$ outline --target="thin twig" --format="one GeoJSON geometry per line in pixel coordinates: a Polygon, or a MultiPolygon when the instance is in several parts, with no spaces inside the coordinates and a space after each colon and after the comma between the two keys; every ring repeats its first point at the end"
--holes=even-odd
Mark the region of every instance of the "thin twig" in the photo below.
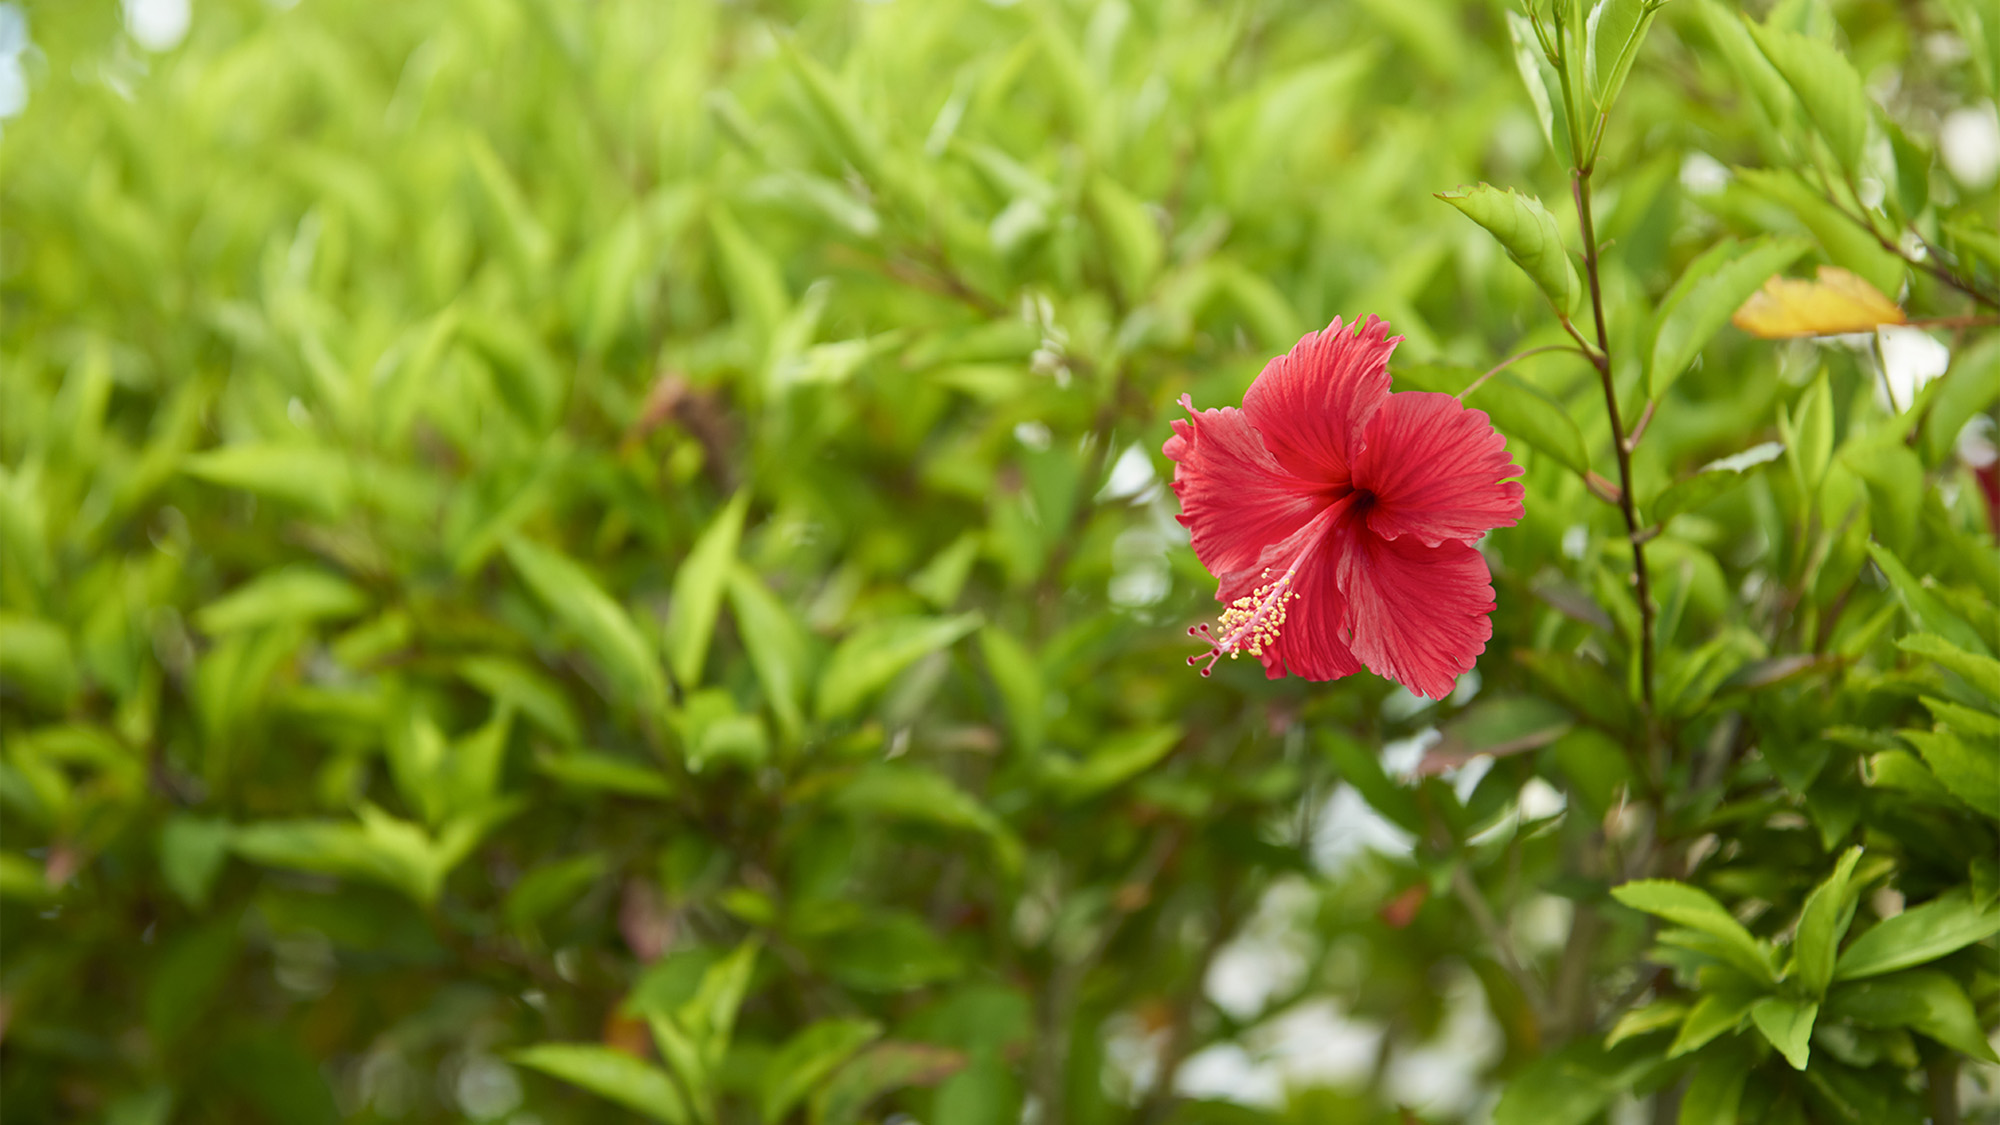
{"type": "Polygon", "coordinates": [[[1463,863],[1455,866],[1452,875],[1452,889],[1493,949],[1501,966],[1520,989],[1537,1016],[1538,1022],[1546,1023],[1551,1014],[1548,993],[1540,979],[1527,968],[1516,954],[1510,937],[1499,922],[1463,863]]]}
{"type": "Polygon", "coordinates": [[[1524,350],[1507,357],[1499,362],[1454,396],[1461,401],[1479,389],[1489,380],[1504,369],[1521,360],[1535,355],[1552,351],[1565,351],[1580,355],[1586,355],[1582,350],[1566,345],[1557,344],[1540,346],[1524,350]]]}
{"type": "Polygon", "coordinates": [[[1638,537],[1642,529],[1633,498],[1631,452],[1627,444],[1609,357],[1608,334],[1601,290],[1599,265],[1591,201],[1590,175],[1586,169],[1579,169],[1572,175],[1573,197],[1579,219],[1597,339],[1596,354],[1592,357],[1600,378],[1620,474],[1619,503],[1632,545],[1635,591],[1640,613],[1639,649],[1641,693],[1649,718],[1654,706],[1653,677],[1653,646],[1654,616],[1643,540],[1638,537]]]}

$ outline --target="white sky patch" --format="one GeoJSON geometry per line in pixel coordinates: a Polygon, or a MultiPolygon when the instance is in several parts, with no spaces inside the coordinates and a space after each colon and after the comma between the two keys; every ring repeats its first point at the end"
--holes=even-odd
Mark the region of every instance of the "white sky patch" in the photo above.
{"type": "Polygon", "coordinates": [[[1392,777],[1409,778],[1414,776],[1425,752],[1443,737],[1435,728],[1427,728],[1410,737],[1385,743],[1381,751],[1381,760],[1384,771],[1392,777]]]}
{"type": "Polygon", "coordinates": [[[25,108],[30,93],[23,57],[32,47],[26,14],[18,4],[0,1],[0,121],[19,115],[25,108]]]}
{"type": "Polygon", "coordinates": [[[1097,497],[1100,502],[1140,498],[1157,479],[1152,459],[1140,444],[1134,443],[1122,452],[1114,464],[1106,482],[1097,497]]]}
{"type": "Polygon", "coordinates": [[[1939,149],[1944,164],[1953,177],[1968,189],[1982,192],[2000,177],[2000,112],[1991,100],[1981,104],[1956,110],[1945,117],[1939,132],[1939,149]]]}
{"type": "Polygon", "coordinates": [[[1503,1034],[1487,1007],[1483,991],[1471,971],[1462,967],[1453,973],[1446,989],[1450,1009],[1435,1040],[1394,1056],[1388,1069],[1388,1087],[1393,1097],[1422,1113],[1453,1117],[1469,1111],[1484,1093],[1478,1074],[1501,1054],[1503,1034]]]}
{"type": "Polygon", "coordinates": [[[1878,381],[1875,395],[1885,408],[1893,412],[1905,411],[1913,404],[1916,395],[1924,386],[1947,371],[1950,360],[1950,348],[1922,329],[1904,326],[1883,325],[1878,331],[1880,354],[1889,394],[1893,396],[1893,402],[1883,402],[1883,385],[1878,381]]]}
{"type": "Polygon", "coordinates": [[[1310,886],[1300,879],[1290,878],[1274,882],[1261,897],[1257,910],[1236,938],[1219,950],[1204,981],[1205,993],[1217,1006],[1239,1020],[1248,1020],[1263,1011],[1269,1003],[1297,988],[1304,978],[1313,942],[1308,926],[1317,900],[1310,886]]]}
{"type": "Polygon", "coordinates": [[[191,22],[191,0],[124,0],[124,20],[127,31],[141,47],[154,52],[164,52],[178,46],[185,37],[191,22]]]}
{"type": "Polygon", "coordinates": [[[1587,550],[1589,543],[1589,531],[1585,525],[1577,524],[1566,529],[1563,534],[1560,546],[1561,551],[1564,556],[1573,560],[1581,560],[1587,550]]]}
{"type": "Polygon", "coordinates": [[[1370,851],[1392,856],[1407,856],[1413,851],[1414,837],[1376,813],[1351,786],[1343,784],[1337,788],[1320,811],[1311,842],[1312,859],[1316,868],[1330,876],[1337,875],[1363,854],[1370,851]]]}
{"type": "Polygon", "coordinates": [[[1284,1081],[1281,1071],[1269,1061],[1254,1059],[1244,1047],[1234,1043],[1219,1043],[1188,1057],[1176,1073],[1175,1091],[1185,1097],[1222,1100],[1258,1108],[1276,1109],[1284,1103],[1284,1081]]]}
{"type": "Polygon", "coordinates": [[[1523,820],[1536,820],[1556,815],[1566,809],[1566,796],[1542,778],[1532,778],[1519,790],[1518,805],[1520,814],[1523,820]]]}
{"type": "Polygon", "coordinates": [[[1994,421],[1989,415],[1979,414],[1973,416],[1960,431],[1955,440],[1955,451],[1963,462],[1975,468],[1984,468],[2000,458],[2000,447],[1996,447],[1994,421]]]}
{"type": "Polygon", "coordinates": [[[1708,154],[1694,150],[1684,157],[1679,174],[1679,180],[1684,189],[1694,195],[1710,195],[1723,191],[1733,176],[1727,167],[1708,154]]]}

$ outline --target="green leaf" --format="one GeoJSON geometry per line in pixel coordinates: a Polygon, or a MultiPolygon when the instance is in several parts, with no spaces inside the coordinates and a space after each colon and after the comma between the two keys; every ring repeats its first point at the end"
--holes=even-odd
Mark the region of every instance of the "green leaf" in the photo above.
{"type": "Polygon", "coordinates": [[[1790,122],[1796,101],[1783,78],[1761,51],[1752,35],[1748,21],[1739,17],[1739,8],[1709,0],[1696,0],[1695,11],[1714,40],[1732,77],[1750,88],[1755,100],[1770,124],[1783,130],[1790,122]]]}
{"type": "Polygon", "coordinates": [[[1559,312],[1567,315],[1575,310],[1581,288],[1554,218],[1537,198],[1508,190],[1504,191],[1484,184],[1437,193],[1437,197],[1461,211],[1491,233],[1498,240],[1512,259],[1535,281],[1559,312]]]}
{"type": "Polygon", "coordinates": [[[466,154],[493,218],[501,244],[511,256],[518,276],[528,278],[545,271],[555,248],[553,238],[535,216],[521,188],[480,131],[465,130],[460,133],[466,146],[466,154]]]}
{"type": "Polygon", "coordinates": [[[852,1125],[859,1120],[863,1110],[880,1095],[905,1087],[933,1085],[965,1066],[966,1055],[950,1048],[921,1043],[883,1042],[868,1049],[842,1066],[831,1081],[820,1088],[810,1102],[810,1119],[813,1125],[852,1125]]]}
{"type": "Polygon", "coordinates": [[[1974,66],[1989,96],[2000,96],[2000,17],[1976,0],[1941,0],[1941,4],[1957,28],[1964,43],[1970,50],[1974,66]]]}
{"type": "Polygon", "coordinates": [[[1979,907],[1961,888],[1941,897],[1905,910],[1877,924],[1852,942],[1839,958],[1833,977],[1837,982],[1878,976],[1929,962],[2000,933],[2000,903],[1979,907]]]}
{"type": "Polygon", "coordinates": [[[1948,643],[1968,653],[1987,656],[1993,655],[1993,650],[1964,619],[1951,612],[1936,595],[1914,576],[1896,556],[1878,544],[1871,543],[1868,547],[1870,556],[1889,581],[1901,603],[1919,629],[1938,635],[1948,643]]]}
{"type": "Polygon", "coordinates": [[[869,118],[855,103],[833,74],[807,53],[792,36],[779,38],[781,57],[804,92],[811,107],[824,128],[817,134],[833,144],[838,154],[878,188],[889,186],[884,183],[887,161],[886,151],[869,118]]]}
{"type": "Polygon", "coordinates": [[[224,918],[184,932],[162,950],[152,971],[145,997],[145,1027],[158,1043],[173,1043],[191,1030],[213,1001],[236,957],[238,922],[233,918],[224,918]]]}
{"type": "Polygon", "coordinates": [[[1813,504],[1830,463],[1834,445],[1834,426],[1832,397],[1827,374],[1823,368],[1798,403],[1788,425],[1784,414],[1780,414],[1780,431],[1786,438],[1786,452],[1803,495],[1813,504]]]}
{"type": "Polygon", "coordinates": [[[293,621],[306,622],[354,616],[366,610],[370,601],[364,592],[342,578],[312,567],[296,566],[267,571],[196,612],[195,623],[210,635],[293,621]]]}
{"type": "Polygon", "coordinates": [[[1984,1062],[2000,1062],[2000,1056],[1995,1053],[1963,988],[1950,976],[1935,970],[1913,970],[1870,980],[1843,984],[1829,993],[1826,1004],[1827,1014],[1879,1028],[1906,1027],[1962,1053],[1984,1062]]]}
{"type": "Polygon", "coordinates": [[[1626,1039],[1648,1034],[1680,1025],[1688,1014],[1688,1006],[1678,1001],[1657,1001],[1642,1007],[1629,1010],[1620,1017],[1606,1035],[1604,1045],[1608,1048],[1614,1047],[1626,1039]]]}
{"type": "Polygon", "coordinates": [[[717,204],[710,211],[710,225],[731,307],[738,321],[756,331],[754,341],[760,356],[787,318],[791,302],[779,267],[766,250],[750,237],[725,208],[717,204]]]}
{"type": "MultiPolygon", "coordinates": [[[[1509,371],[1501,371],[1462,400],[1469,407],[1484,411],[1499,431],[1510,438],[1516,438],[1580,475],[1589,471],[1589,458],[1582,432],[1562,404],[1546,392],[1509,371]]],[[[1415,389],[1455,394],[1471,384],[1478,375],[1472,369],[1431,365],[1397,366],[1394,376],[1399,383],[1415,389]]]]}
{"type": "MultiPolygon", "coordinates": [[[[2000,401],[2000,334],[1990,334],[1957,351],[1930,406],[1930,410],[1924,422],[1924,445],[1928,461],[1934,465],[1947,463],[1953,454],[1958,436],[1970,419],[2000,401]]],[[[1995,16],[1996,35],[2000,35],[2000,16],[1995,16]]]]}
{"type": "Polygon", "coordinates": [[[692,1120],[686,1100],[665,1072],[631,1056],[598,1044],[546,1043],[510,1052],[510,1060],[574,1084],[666,1125],[684,1125],[692,1120]]]}
{"type": "Polygon", "coordinates": [[[1857,888],[1850,886],[1850,879],[1863,849],[1855,846],[1842,855],[1834,871],[1807,897],[1797,929],[1793,978],[1810,996],[1818,997],[1824,993],[1833,976],[1837,947],[1851,921],[1857,888]]]}
{"type": "Polygon", "coordinates": [[[1023,753],[1033,753],[1041,748],[1044,728],[1044,702],[1046,694],[1039,665],[1023,643],[998,626],[988,625],[980,630],[979,641],[982,655],[1005,708],[1016,748],[1023,753]]]}
{"type": "Polygon", "coordinates": [[[1924,469],[1916,453],[1895,436],[1885,435],[1869,441],[1850,441],[1841,451],[1840,460],[1865,482],[1870,496],[1871,521],[1876,537],[1893,550],[1904,551],[1914,547],[1919,516],[1925,493],[1924,469]]]}
{"type": "Polygon", "coordinates": [[[918,767],[884,764],[860,772],[840,790],[833,800],[834,807],[858,817],[928,824],[943,828],[975,832],[991,839],[997,856],[1010,870],[1019,860],[1019,844],[995,814],[971,795],[940,774],[918,767]]]}
{"type": "Polygon", "coordinates": [[[862,626],[839,645],[829,659],[818,686],[816,712],[821,719],[841,718],[853,712],[862,702],[919,659],[947,647],[978,628],[982,618],[976,613],[945,618],[923,617],[894,619],[862,626]]]}
{"type": "Polygon", "coordinates": [[[775,597],[756,574],[740,564],[729,570],[727,592],[740,638],[765,693],[765,698],[786,738],[797,742],[804,729],[803,704],[810,676],[813,653],[808,636],[788,608],[775,597]]]}
{"type": "Polygon", "coordinates": [[[1628,907],[1658,916],[1714,937],[1730,964],[1762,983],[1775,983],[1776,975],[1769,947],[1755,938],[1712,897],[1700,889],[1672,880],[1653,879],[1629,882],[1611,889],[1612,896],[1628,907]]]}
{"type": "Polygon", "coordinates": [[[1763,466],[1783,455],[1786,446],[1778,442],[1765,442],[1739,453],[1711,462],[1689,477],[1670,485],[1652,502],[1653,521],[1663,525],[1676,515],[1697,509],[1730,492],[1763,466]]]}
{"type": "Polygon", "coordinates": [[[748,490],[738,492],[700,535],[676,574],[672,590],[673,600],[664,631],[670,668],[684,690],[700,682],[705,657],[712,638],[730,568],[734,562],[749,500],[748,490]]]}
{"type": "Polygon", "coordinates": [[[2000,662],[1987,655],[1967,651],[1936,635],[1917,633],[1897,640],[1897,646],[1905,651],[1927,658],[1957,674],[2000,710],[2000,662]]]}
{"type": "Polygon", "coordinates": [[[1819,1004],[1782,997],[1773,996],[1757,1001],[1750,1009],[1751,1021],[1758,1030],[1785,1058],[1795,1070],[1805,1070],[1810,1053],[1810,1036],[1819,1008],[1819,1004]]]}
{"type": "Polygon", "coordinates": [[[1525,15],[1510,9],[1505,13],[1515,66],[1529,97],[1545,140],[1558,159],[1564,156],[1554,137],[1554,114],[1550,87],[1542,73],[1542,57],[1533,27],[1525,15]]]}
{"type": "Polygon", "coordinates": [[[1750,1070],[1749,1061],[1740,1054],[1733,1054],[1703,1059],[1696,1067],[1682,1097],[1678,1117],[1678,1125],[1737,1125],[1738,1109],[1750,1070]]]}
{"type": "Polygon", "coordinates": [[[575,632],[615,683],[642,712],[658,715],[666,710],[667,689],[664,675],[651,647],[622,607],[610,598],[586,571],[561,553],[521,537],[510,537],[505,544],[505,553],[526,584],[549,609],[575,632]]]}
{"type": "Polygon", "coordinates": [[[1904,730],[1901,736],[1916,747],[1933,773],[1952,794],[1989,819],[2000,820],[2000,739],[1975,736],[1961,738],[1955,731],[1940,729],[1931,732],[1904,730]]]}
{"type": "Polygon", "coordinates": [[[1744,245],[1724,240],[1692,261],[1660,304],[1647,368],[1649,397],[1660,399],[1740,306],[1772,276],[1785,268],[1811,248],[1803,238],[1763,238],[1744,245]]]}
{"type": "Polygon", "coordinates": [[[601,853],[587,852],[540,865],[522,876],[508,892],[500,913],[511,929],[523,930],[580,897],[608,871],[608,859],[601,853]]]}
{"type": "Polygon", "coordinates": [[[763,1121],[770,1125],[775,1125],[839,1066],[881,1035],[881,1026],[873,1021],[857,1019],[829,1019],[816,1022],[792,1037],[765,1063],[759,1104],[763,1121]]]}
{"type": "Polygon", "coordinates": [[[1634,64],[1652,22],[1665,0],[1598,0],[1591,10],[1586,22],[1586,81],[1592,103],[1603,113],[1615,102],[1634,64]]]}
{"type": "Polygon", "coordinates": [[[171,890],[190,908],[198,912],[205,909],[214,885],[229,852],[232,830],[228,821],[178,814],[171,817],[162,825],[159,840],[159,860],[162,876],[171,890]]]}
{"type": "Polygon", "coordinates": [[[1860,276],[1881,293],[1896,295],[1909,268],[1899,255],[1881,245],[1874,235],[1827,201],[1819,188],[1810,184],[1796,171],[1738,168],[1733,173],[1742,185],[1778,204],[1780,209],[1766,213],[1772,221],[1764,225],[1788,231],[1794,223],[1807,228],[1831,262],[1860,276]]]}
{"type": "Polygon", "coordinates": [[[1850,62],[1830,43],[1798,33],[1749,22],[1749,30],[1762,51],[1798,97],[1808,115],[1849,177],[1861,174],[1871,108],[1861,77],[1850,62]]]}
{"type": "Polygon", "coordinates": [[[664,799],[674,795],[675,788],[671,780],[655,766],[637,760],[589,750],[574,749],[562,752],[541,751],[536,755],[535,766],[538,771],[562,784],[579,789],[600,791],[642,798],[664,799]]]}
{"type": "Polygon", "coordinates": [[[30,902],[38,902],[49,897],[53,890],[47,883],[44,865],[12,852],[0,852],[0,898],[30,902]]]}
{"type": "Polygon", "coordinates": [[[1106,244],[1113,274],[1127,302],[1136,302],[1144,296],[1158,271],[1164,254],[1159,226],[1145,205],[1115,181],[1101,175],[1090,181],[1089,200],[1093,216],[1106,244]]]}
{"type": "Polygon", "coordinates": [[[1657,1071],[1662,1063],[1656,1051],[1639,1042],[1628,1042],[1610,1050],[1589,1039],[1572,1042],[1535,1060],[1509,1082],[1491,1118],[1495,1125],[1582,1125],[1608,1106],[1616,1096],[1640,1084],[1657,1071]]]}
{"type": "Polygon", "coordinates": [[[1120,732],[1109,737],[1104,744],[1078,762],[1051,755],[1042,760],[1055,789],[1071,802],[1079,801],[1113,788],[1150,768],[1160,760],[1181,740],[1182,730],[1178,724],[1167,724],[1120,732]]]}
{"type": "Polygon", "coordinates": [[[499,656],[477,655],[462,659],[457,666],[458,675],[485,693],[496,703],[510,706],[564,745],[573,745],[582,740],[581,729],[573,708],[560,689],[546,677],[517,662],[499,656]]]}
{"type": "Polygon", "coordinates": [[[182,461],[182,472],[210,483],[300,505],[330,519],[345,512],[351,498],[353,482],[348,459],[338,451],[299,444],[237,444],[191,456],[182,461]]]}

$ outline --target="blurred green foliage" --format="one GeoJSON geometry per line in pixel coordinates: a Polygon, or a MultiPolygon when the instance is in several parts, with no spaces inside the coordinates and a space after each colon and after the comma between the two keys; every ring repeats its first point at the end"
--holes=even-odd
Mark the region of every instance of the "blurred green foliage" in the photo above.
{"type": "Polygon", "coordinates": [[[1988,438],[2000,381],[1998,196],[1940,137],[1992,107],[2000,23],[1974,3],[1786,0],[1748,20],[1715,0],[1514,9],[1496,1],[738,3],[547,0],[200,0],[182,41],[105,2],[26,4],[28,105],[0,134],[0,1099],[11,1122],[534,1121],[1054,1123],[1470,1120],[1579,1125],[1648,1099],[1658,1120],[1883,1123],[1995,1118],[2000,872],[2000,583],[1988,438]],[[1377,679],[1271,683],[1243,664],[1202,682],[1181,664],[1214,590],[1174,522],[1159,449],[1176,396],[1231,404],[1268,357],[1335,315],[1383,314],[1402,335],[1397,388],[1458,391],[1509,351],[1569,343],[1599,302],[1632,468],[1618,475],[1602,384],[1576,349],[1527,357],[1472,392],[1526,468],[1527,518],[1486,541],[1500,603],[1480,671],[1434,706],[1377,679]],[[1905,378],[1910,343],[1756,342],[1724,324],[1771,272],[1836,263],[1900,299],[1950,361],[1942,379],[1905,378]],[[1636,601],[1621,487],[1644,540],[1652,604],[1636,601]],[[1581,254],[1574,167],[1593,185],[1598,256],[1581,254]]]}

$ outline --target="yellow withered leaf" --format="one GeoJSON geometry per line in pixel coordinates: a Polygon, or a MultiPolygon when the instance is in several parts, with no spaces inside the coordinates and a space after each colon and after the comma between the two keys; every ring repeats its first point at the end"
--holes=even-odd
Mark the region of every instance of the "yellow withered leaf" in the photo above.
{"type": "Polygon", "coordinates": [[[1744,331],[1765,339],[1869,332],[1884,324],[1904,324],[1904,311],[1865,280],[1838,267],[1820,266],[1814,281],[1773,276],[1736,311],[1731,322],[1744,331]]]}

